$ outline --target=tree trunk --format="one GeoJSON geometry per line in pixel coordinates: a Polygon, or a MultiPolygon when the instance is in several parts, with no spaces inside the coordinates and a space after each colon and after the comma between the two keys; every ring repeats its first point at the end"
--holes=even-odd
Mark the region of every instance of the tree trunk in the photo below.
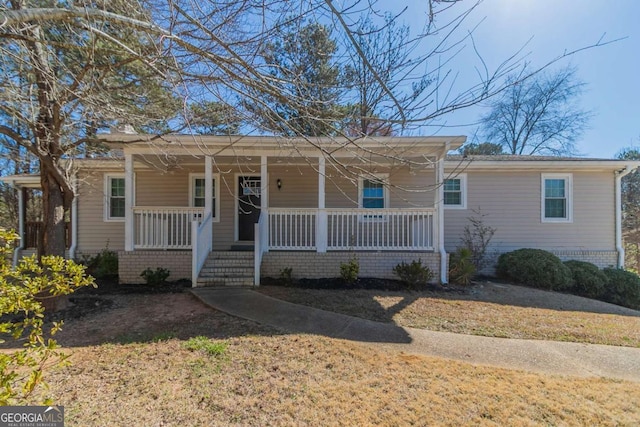
{"type": "Polygon", "coordinates": [[[47,170],[47,168],[41,162],[41,182],[43,193],[43,227],[41,237],[41,243],[38,248],[38,255],[40,258],[43,254],[60,256],[64,257],[66,246],[65,238],[66,234],[65,227],[65,208],[63,191],[56,181],[47,170]]]}

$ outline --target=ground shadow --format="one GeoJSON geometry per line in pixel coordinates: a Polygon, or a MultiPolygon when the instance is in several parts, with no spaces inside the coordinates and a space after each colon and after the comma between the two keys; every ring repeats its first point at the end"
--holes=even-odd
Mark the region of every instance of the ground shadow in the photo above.
{"type": "MultiPolygon", "coordinates": [[[[337,338],[365,342],[398,343],[410,343],[412,339],[405,329],[390,322],[379,322],[292,303],[247,289],[232,289],[198,288],[191,291],[206,304],[218,310],[237,317],[250,320],[282,330],[294,333],[316,334],[332,338],[337,338]]],[[[393,315],[387,315],[385,319],[392,319],[393,315]]]]}

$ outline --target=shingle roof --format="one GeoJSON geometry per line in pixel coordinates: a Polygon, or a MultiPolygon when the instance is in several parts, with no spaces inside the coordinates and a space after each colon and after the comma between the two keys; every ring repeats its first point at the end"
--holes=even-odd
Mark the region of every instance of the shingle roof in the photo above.
{"type": "Polygon", "coordinates": [[[457,154],[455,155],[447,155],[445,160],[458,161],[464,160],[483,161],[559,161],[578,161],[582,162],[595,161],[614,161],[618,159],[595,158],[579,157],[555,156],[522,155],[509,155],[505,154],[499,155],[469,155],[465,156],[457,154]]]}

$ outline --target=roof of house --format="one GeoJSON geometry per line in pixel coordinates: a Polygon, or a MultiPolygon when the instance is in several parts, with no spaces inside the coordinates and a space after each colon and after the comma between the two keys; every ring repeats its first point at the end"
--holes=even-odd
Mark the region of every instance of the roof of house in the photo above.
{"type": "Polygon", "coordinates": [[[198,156],[207,155],[248,156],[261,155],[295,157],[324,155],[353,157],[374,155],[386,157],[441,156],[444,149],[453,150],[458,149],[466,140],[466,136],[396,136],[386,137],[370,136],[353,138],[341,137],[292,137],[249,135],[242,136],[232,135],[227,136],[170,134],[159,136],[128,133],[101,134],[101,139],[111,148],[123,149],[131,154],[151,154],[155,153],[198,156]]]}
{"type": "Polygon", "coordinates": [[[490,170],[497,171],[520,170],[541,170],[545,169],[564,170],[622,170],[628,168],[634,169],[640,167],[640,161],[615,159],[611,159],[576,157],[550,156],[520,155],[466,155],[446,155],[445,166],[449,169],[490,170]]]}

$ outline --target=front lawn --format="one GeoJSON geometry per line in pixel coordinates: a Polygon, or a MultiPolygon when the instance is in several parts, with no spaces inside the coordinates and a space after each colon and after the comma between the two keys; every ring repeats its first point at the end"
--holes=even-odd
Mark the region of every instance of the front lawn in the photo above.
{"type": "Polygon", "coordinates": [[[271,286],[259,287],[258,291],[270,296],[292,302],[381,322],[393,322],[400,326],[467,334],[507,338],[538,339],[636,347],[640,347],[640,312],[580,297],[516,286],[486,283],[466,290],[406,292],[371,290],[343,290],[307,289],[271,286]]]}
{"type": "Polygon", "coordinates": [[[195,426],[224,425],[505,425],[519,426],[540,425],[633,425],[640,417],[640,388],[637,383],[596,378],[580,379],[477,366],[455,361],[412,355],[324,337],[284,333],[208,309],[188,293],[157,295],[122,295],[113,297],[113,303],[107,308],[67,322],[59,339],[72,355],[72,366],[51,370],[47,376],[51,388],[33,397],[52,396],[54,403],[65,406],[67,425],[115,426],[134,425],[195,426]]]}

